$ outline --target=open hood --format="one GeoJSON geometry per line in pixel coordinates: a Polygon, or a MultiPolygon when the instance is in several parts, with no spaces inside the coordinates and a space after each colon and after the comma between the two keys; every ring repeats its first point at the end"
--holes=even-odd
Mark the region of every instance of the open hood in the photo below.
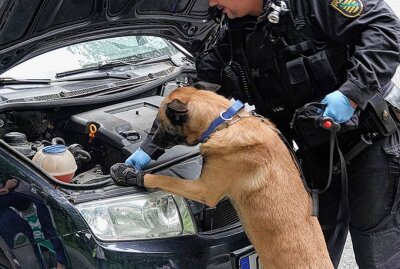
{"type": "Polygon", "coordinates": [[[64,46],[94,39],[117,36],[141,34],[160,36],[175,41],[192,53],[201,49],[210,32],[216,25],[214,19],[218,10],[209,8],[208,1],[202,0],[0,0],[0,74],[19,63],[39,54],[64,46]]]}

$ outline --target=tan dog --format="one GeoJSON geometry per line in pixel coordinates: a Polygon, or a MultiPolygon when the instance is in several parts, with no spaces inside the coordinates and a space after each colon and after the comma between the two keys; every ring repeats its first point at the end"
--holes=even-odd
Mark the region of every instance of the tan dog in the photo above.
{"type": "MultiPolygon", "coordinates": [[[[311,268],[320,269],[333,268],[319,223],[316,218],[311,216],[311,200],[303,185],[297,168],[288,149],[273,126],[268,120],[253,116],[248,112],[241,110],[238,117],[234,117],[230,125],[213,133],[206,142],[201,145],[201,153],[205,160],[200,177],[196,180],[186,180],[160,175],[145,174],[144,185],[148,188],[158,188],[214,207],[226,195],[233,203],[248,236],[260,258],[264,267],[269,269],[278,268],[290,269],[299,268],[311,268]]],[[[154,136],[154,144],[164,148],[179,144],[195,145],[199,143],[199,138],[206,130],[212,121],[230,106],[229,100],[212,92],[187,87],[177,89],[162,101],[158,114],[159,127],[154,136]]]]}

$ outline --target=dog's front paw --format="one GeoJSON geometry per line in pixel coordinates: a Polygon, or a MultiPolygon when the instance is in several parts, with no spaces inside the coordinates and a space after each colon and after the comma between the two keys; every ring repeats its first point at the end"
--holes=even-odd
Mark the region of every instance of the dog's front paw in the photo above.
{"type": "Polygon", "coordinates": [[[144,174],[143,172],[136,169],[132,166],[124,164],[125,163],[118,163],[113,165],[110,169],[110,174],[112,178],[117,185],[128,186],[139,186],[143,187],[144,185],[144,174]]]}

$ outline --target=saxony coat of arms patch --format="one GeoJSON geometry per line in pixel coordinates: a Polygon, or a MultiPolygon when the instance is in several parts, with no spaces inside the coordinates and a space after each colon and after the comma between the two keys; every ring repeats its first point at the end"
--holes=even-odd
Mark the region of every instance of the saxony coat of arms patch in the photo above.
{"type": "Polygon", "coordinates": [[[362,14],[364,6],[361,0],[332,0],[332,1],[330,5],[339,12],[346,17],[350,18],[354,18],[359,16],[362,14]]]}

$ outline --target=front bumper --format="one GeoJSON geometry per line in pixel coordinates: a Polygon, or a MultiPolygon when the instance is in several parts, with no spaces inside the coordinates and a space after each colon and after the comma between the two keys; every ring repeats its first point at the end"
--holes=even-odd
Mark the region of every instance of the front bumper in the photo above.
{"type": "Polygon", "coordinates": [[[210,269],[214,268],[223,269],[233,269],[231,256],[234,251],[250,246],[250,243],[241,227],[235,227],[217,232],[198,235],[156,240],[146,240],[130,242],[116,242],[112,243],[96,242],[98,247],[94,255],[95,268],[125,268],[150,269],[159,268],[200,269],[205,268],[210,269]]]}

